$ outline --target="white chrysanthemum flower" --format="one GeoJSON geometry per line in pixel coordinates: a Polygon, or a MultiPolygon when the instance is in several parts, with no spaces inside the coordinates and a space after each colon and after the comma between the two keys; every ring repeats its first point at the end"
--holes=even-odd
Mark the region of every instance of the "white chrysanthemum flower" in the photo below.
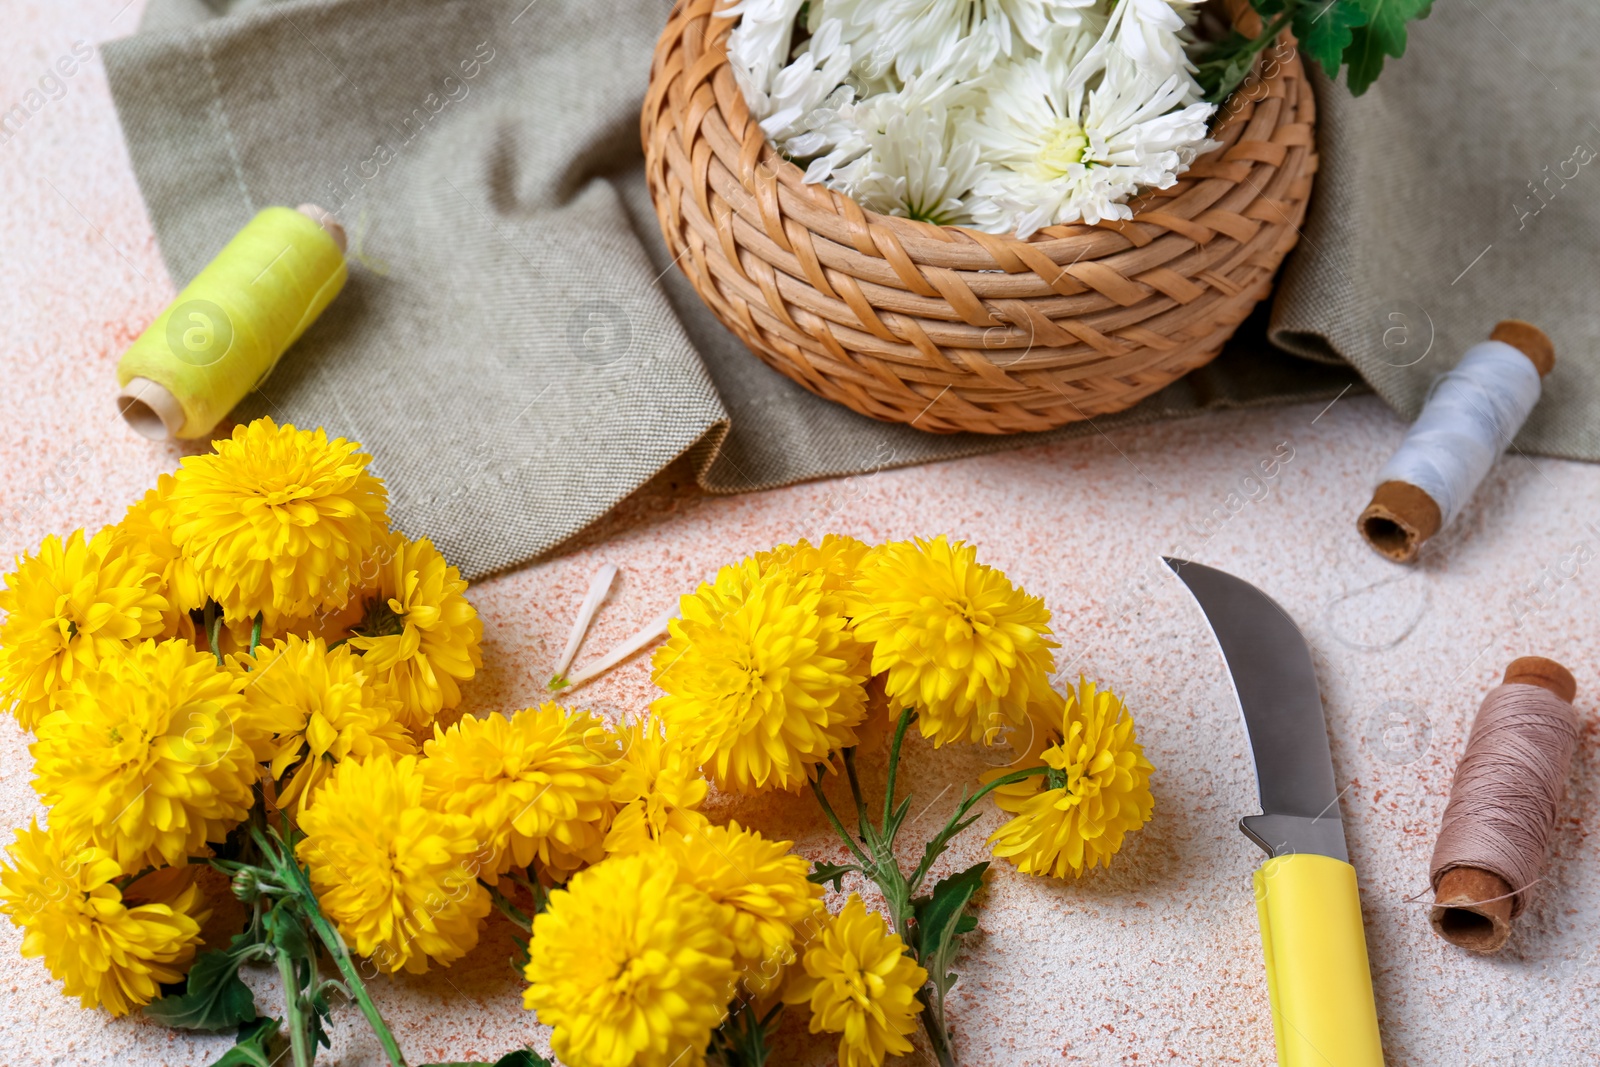
{"type": "Polygon", "coordinates": [[[809,130],[780,147],[784,154],[796,161],[809,161],[803,180],[807,183],[825,183],[837,188],[834,176],[842,169],[863,155],[870,148],[866,137],[856,119],[857,105],[844,104],[834,113],[820,108],[815,116],[825,120],[817,129],[809,130]]]}
{"type": "Polygon", "coordinates": [[[991,171],[974,188],[973,216],[979,226],[992,232],[1015,232],[1021,239],[1048,225],[1132,218],[1125,201],[1142,188],[1168,188],[1200,152],[1210,147],[1206,128],[1214,106],[1188,102],[1195,95],[1192,77],[1180,70],[1155,83],[1121,47],[1104,50],[1105,66],[1092,90],[1083,67],[1093,63],[1094,55],[1071,71],[1038,59],[1009,66],[990,93],[990,104],[964,134],[981,144],[991,171]]]}
{"type": "MultiPolygon", "coordinates": [[[[773,76],[769,92],[749,101],[768,137],[782,147],[789,140],[824,128],[836,117],[840,107],[853,101],[853,90],[843,84],[850,71],[852,48],[841,42],[841,22],[829,19],[796,58],[773,76]]],[[[785,153],[794,154],[786,146],[785,153]]]]}
{"type": "Polygon", "coordinates": [[[805,0],[740,0],[740,2],[717,12],[718,18],[737,18],[739,22],[730,34],[726,50],[737,82],[753,110],[760,114],[755,97],[768,93],[775,76],[788,62],[796,21],[805,0]]]}
{"type": "MultiPolygon", "coordinates": [[[[1118,45],[1153,82],[1163,82],[1168,75],[1182,71],[1192,72],[1195,68],[1185,49],[1189,25],[1185,16],[1193,14],[1200,0],[1124,0],[1125,8],[1116,40],[1118,45]]],[[[1199,86],[1195,83],[1193,99],[1199,99],[1199,86]]]]}
{"type": "Polygon", "coordinates": [[[820,162],[823,158],[829,161],[828,172],[861,154],[867,147],[856,118],[855,90],[850,85],[840,85],[816,107],[804,113],[778,145],[783,154],[793,160],[820,162]]]}
{"type": "Polygon", "coordinates": [[[1215,108],[1202,103],[1187,50],[1195,0],[809,0],[803,28],[795,26],[806,0],[742,0],[720,13],[741,18],[729,39],[729,57],[752,112],[779,153],[805,167],[805,182],[826,184],[876,211],[943,224],[963,224],[1024,237],[1053,224],[1132,217],[1126,201],[1142,189],[1169,187],[1200,152],[1211,148],[1206,125],[1215,108]]]}
{"type": "Polygon", "coordinates": [[[907,110],[882,107],[875,110],[881,124],[866,133],[870,150],[838,174],[840,188],[867,209],[941,225],[972,224],[965,197],[986,172],[977,143],[955,136],[968,113],[959,109],[953,115],[943,105],[907,110]]]}
{"type": "MultiPolygon", "coordinates": [[[[804,179],[809,183],[826,182],[831,187],[854,197],[856,185],[876,170],[880,179],[890,181],[907,173],[897,162],[877,167],[866,157],[874,144],[883,144],[891,118],[937,110],[945,118],[958,108],[977,109],[984,100],[984,75],[993,65],[998,50],[992,38],[980,36],[963,39],[954,50],[946,68],[929,72],[901,84],[892,77],[881,83],[864,83],[857,77],[855,84],[861,87],[854,98],[830,113],[825,106],[812,113],[821,118],[815,133],[779,144],[784,153],[794,159],[811,159],[804,179]]],[[[930,120],[915,127],[920,138],[925,125],[929,131],[941,125],[930,120]]],[[[902,132],[913,129],[901,120],[894,127],[902,132]]],[[[953,160],[957,171],[965,169],[964,159],[953,160]]],[[[929,163],[930,176],[941,164],[929,163]]],[[[867,206],[893,201],[880,198],[867,206]]],[[[947,137],[941,128],[937,136],[943,141],[947,137]]]]}
{"type": "Polygon", "coordinates": [[[959,43],[979,35],[991,39],[1002,56],[1018,56],[1027,48],[1048,53],[1072,32],[1097,33],[1104,21],[1102,0],[815,0],[809,16],[814,27],[824,18],[841,18],[845,25],[845,40],[855,45],[860,62],[858,74],[869,80],[881,78],[890,68],[900,80],[947,68],[959,43]]]}

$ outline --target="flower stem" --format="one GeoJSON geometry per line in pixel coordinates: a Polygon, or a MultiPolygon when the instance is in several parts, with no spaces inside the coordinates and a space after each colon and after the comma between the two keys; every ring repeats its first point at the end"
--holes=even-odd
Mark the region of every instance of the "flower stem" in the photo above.
{"type": "Polygon", "coordinates": [[[204,609],[204,623],[206,628],[208,642],[219,666],[224,666],[224,658],[220,649],[220,632],[223,620],[215,601],[208,600],[204,609]]]}
{"type": "Polygon", "coordinates": [[[952,838],[970,825],[970,821],[963,821],[973,806],[996,788],[1039,775],[1048,775],[1052,769],[1047,766],[1042,765],[1018,770],[998,777],[980,787],[977,791],[963,799],[944,827],[926,846],[923,857],[909,880],[910,892],[914,894],[927,874],[932,865],[943,852],[952,838]]]}
{"type": "Polygon", "coordinates": [[[280,948],[275,948],[274,955],[282,984],[287,1026],[295,1067],[311,1067],[314,1055],[309,1046],[309,1037],[304,999],[295,973],[294,960],[280,948]]]}
{"type": "Polygon", "coordinates": [[[538,881],[534,865],[530,864],[524,872],[513,866],[506,873],[506,877],[528,890],[533,902],[533,915],[536,916],[545,910],[548,905],[551,890],[538,881]]]}
{"type": "Polygon", "coordinates": [[[308,915],[313,926],[344,978],[347,989],[360,1008],[383,1048],[391,1067],[407,1067],[406,1062],[393,1035],[366,990],[343,939],[322,914],[313,897],[309,897],[307,904],[308,915]]]}
{"type": "Polygon", "coordinates": [[[479,884],[486,889],[491,900],[504,915],[525,931],[531,933],[532,925],[530,918],[500,891],[497,886],[483,879],[478,879],[479,884]]]}
{"type": "Polygon", "coordinates": [[[913,709],[907,708],[902,710],[895,729],[889,754],[883,814],[883,821],[886,826],[891,818],[894,801],[897,773],[903,739],[914,714],[913,709]]]}
{"type": "Polygon", "coordinates": [[[832,808],[823,790],[819,777],[810,779],[809,784],[824,813],[840,837],[871,877],[875,869],[873,864],[844,826],[832,808]]]}
{"type": "Polygon", "coordinates": [[[944,1023],[942,1010],[935,1010],[934,999],[928,996],[925,989],[923,1004],[920,1014],[920,1019],[937,1063],[942,1067],[959,1067],[949,1040],[949,1035],[944,1023]]]}
{"type": "Polygon", "coordinates": [[[259,611],[255,617],[250,638],[249,652],[253,657],[260,642],[263,625],[263,614],[259,611]]]}
{"type": "Polygon", "coordinates": [[[407,1067],[404,1057],[392,1033],[366,990],[343,938],[322,912],[305,871],[299,864],[290,845],[274,835],[271,840],[258,831],[254,835],[263,852],[269,855],[279,877],[292,883],[306,917],[344,978],[348,992],[361,1010],[382,1046],[391,1067],[407,1067]]]}
{"type": "Polygon", "coordinates": [[[858,832],[865,838],[869,837],[871,825],[862,793],[855,763],[855,747],[843,749],[843,759],[853,800],[856,808],[858,824],[858,832]]]}

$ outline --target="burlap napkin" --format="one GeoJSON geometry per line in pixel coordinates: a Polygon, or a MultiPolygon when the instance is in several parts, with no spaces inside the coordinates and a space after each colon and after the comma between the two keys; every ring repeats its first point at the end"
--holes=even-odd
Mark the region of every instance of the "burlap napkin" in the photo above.
{"type": "MultiPolygon", "coordinates": [[[[1046,434],[1011,437],[935,436],[867,419],[814,397],[764,366],[714,320],[669,261],[643,182],[636,115],[667,0],[240,0],[151,0],[141,35],[107,46],[104,54],[133,163],[174,283],[185,283],[257,208],[313,200],[339,213],[352,234],[350,286],[242,409],[359,438],[389,482],[398,525],[429,536],[472,577],[534,557],[582,528],[679,454],[692,451],[707,490],[734,492],[1014,447],[1214,408],[1333,398],[1357,380],[1336,356],[1347,356],[1397,407],[1414,408],[1432,375],[1502,314],[1541,318],[1566,356],[1589,325],[1551,305],[1501,300],[1489,281],[1531,264],[1493,250],[1467,274],[1448,305],[1415,264],[1437,267],[1469,242],[1458,219],[1424,241],[1421,218],[1439,219],[1434,160],[1475,190],[1543,155],[1486,158],[1482,146],[1510,135],[1505,126],[1481,127],[1468,94],[1411,85],[1459,62],[1455,27],[1417,37],[1415,73],[1397,63],[1374,93],[1352,105],[1324,87],[1324,182],[1273,328],[1320,362],[1290,357],[1267,346],[1264,310],[1220,359],[1126,413],[1046,434]],[[1462,125],[1453,148],[1426,103],[1443,94],[1462,125]],[[1429,312],[1436,336],[1426,359],[1413,360],[1429,312]],[[1419,143],[1405,151],[1369,140],[1398,133],[1419,143]],[[1411,348],[1397,358],[1395,325],[1409,326],[1411,348]],[[1414,245],[1380,257],[1398,232],[1414,245]]],[[[1525,435],[1535,448],[1596,458],[1600,445],[1565,397],[1525,435]]],[[[1585,381],[1576,358],[1557,371],[1569,387],[1585,381]]],[[[1548,241],[1572,229],[1544,210],[1548,241]]],[[[1505,90],[1483,74],[1472,81],[1484,98],[1505,90]]],[[[1522,131],[1523,150],[1560,139],[1522,131]]],[[[1554,263],[1539,276],[1557,289],[1554,263]]],[[[1556,39],[1538,50],[1547,65],[1556,39]]]]}
{"type": "Polygon", "coordinates": [[[1591,0],[1470,0],[1435,4],[1430,18],[1413,26],[1406,56],[1388,63],[1378,84],[1359,100],[1321,82],[1318,132],[1321,162],[1310,219],[1281,283],[1272,314],[1272,340],[1305,356],[1348,359],[1383,398],[1409,419],[1419,412],[1431,383],[1502,318],[1524,318],[1542,327],[1554,340],[1558,363],[1516,445],[1525,452],[1600,461],[1600,317],[1594,313],[1600,227],[1600,7],[1591,0]]]}

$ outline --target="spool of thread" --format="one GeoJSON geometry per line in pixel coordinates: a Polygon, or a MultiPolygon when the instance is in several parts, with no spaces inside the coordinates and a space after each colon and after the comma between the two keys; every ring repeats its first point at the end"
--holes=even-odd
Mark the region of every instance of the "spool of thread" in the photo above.
{"type": "Polygon", "coordinates": [[[267,378],[281,356],[342,289],[347,277],[345,232],[332,215],[309,203],[296,210],[272,206],[258,213],[179,294],[123,355],[118,365],[118,410],[134,430],[153,440],[205,437],[252,390],[267,378]]]}
{"type": "Polygon", "coordinates": [[[1421,545],[1455,519],[1492,465],[1516,435],[1541,395],[1541,379],[1555,367],[1554,345],[1538,327],[1518,320],[1505,320],[1497,324],[1488,340],[1469,349],[1457,366],[1440,379],[1399,449],[1378,474],[1376,490],[1357,522],[1363,536],[1378,553],[1398,562],[1412,561],[1421,545]]]}
{"type": "Polygon", "coordinates": [[[1544,867],[1549,836],[1557,815],[1580,728],[1579,716],[1571,703],[1577,691],[1573,676],[1559,663],[1540,657],[1522,657],[1508,666],[1503,683],[1486,696],[1475,718],[1465,754],[1458,766],[1431,863],[1431,881],[1436,895],[1429,919],[1439,937],[1475,952],[1492,954],[1504,945],[1544,867]]]}

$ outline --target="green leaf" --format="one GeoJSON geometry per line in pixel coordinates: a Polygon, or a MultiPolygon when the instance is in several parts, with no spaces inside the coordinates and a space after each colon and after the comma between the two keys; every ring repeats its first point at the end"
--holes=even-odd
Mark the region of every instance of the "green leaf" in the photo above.
{"type": "Polygon", "coordinates": [[[505,1055],[491,1065],[484,1061],[453,1061],[449,1063],[425,1064],[420,1067],[556,1067],[550,1061],[527,1049],[521,1049],[505,1055]]]}
{"type": "Polygon", "coordinates": [[[1222,40],[1208,45],[1199,57],[1195,76],[1204,93],[1204,100],[1213,103],[1222,103],[1249,74],[1257,54],[1266,45],[1264,28],[1261,38],[1247,38],[1235,31],[1222,40]]]}
{"type": "Polygon", "coordinates": [[[1367,17],[1366,24],[1353,31],[1352,40],[1342,56],[1347,67],[1347,85],[1352,95],[1361,96],[1381,73],[1385,56],[1397,58],[1403,56],[1407,45],[1407,23],[1425,17],[1430,13],[1432,0],[1357,0],[1367,17]]]}
{"type": "Polygon", "coordinates": [[[841,880],[844,875],[853,872],[859,871],[859,867],[852,865],[838,865],[815,861],[811,871],[808,875],[808,880],[815,884],[826,885],[831,883],[835,891],[842,891],[841,880]]]}
{"type": "MultiPolygon", "coordinates": [[[[307,1022],[307,1028],[314,1045],[331,1049],[331,1037],[326,1024],[331,1021],[332,1007],[327,994],[330,987],[348,995],[343,984],[335,981],[324,981],[309,990],[306,1000],[311,1009],[307,1022]]],[[[297,977],[308,984],[316,978],[315,958],[308,957],[296,970],[297,977]]]]}
{"type": "Polygon", "coordinates": [[[277,948],[296,960],[313,958],[313,952],[302,913],[291,898],[283,898],[262,918],[267,940],[277,948]]]}
{"type": "Polygon", "coordinates": [[[146,1016],[173,1028],[215,1031],[254,1021],[257,1017],[252,991],[238,977],[239,966],[246,960],[266,955],[269,950],[248,931],[235,936],[226,950],[214,950],[203,953],[196,959],[189,973],[184,993],[166,996],[147,1004],[143,1010],[146,1016]]]}
{"type": "Polygon", "coordinates": [[[980,887],[989,863],[985,861],[937,882],[930,895],[914,902],[915,912],[913,934],[920,963],[928,970],[940,1001],[957,979],[951,969],[959,948],[959,936],[976,928],[976,919],[966,913],[967,906],[980,887]]]}
{"type": "Polygon", "coordinates": [[[784,1008],[781,1001],[770,1008],[764,1016],[759,1013],[755,1001],[735,999],[725,1022],[713,1032],[710,1044],[706,1051],[707,1067],[765,1067],[772,1055],[770,1043],[778,1027],[778,1018],[784,1008]]]}
{"type": "Polygon", "coordinates": [[[280,1019],[263,1017],[239,1027],[238,1042],[209,1067],[276,1067],[287,1043],[280,1031],[280,1019]]]}
{"type": "Polygon", "coordinates": [[[516,946],[516,953],[507,960],[511,967],[519,976],[523,975],[532,959],[529,950],[531,939],[513,933],[513,940],[516,946]]]}
{"type": "Polygon", "coordinates": [[[886,842],[891,852],[902,824],[911,807],[911,798],[907,795],[890,815],[886,821],[881,836],[882,840],[886,842]]]}
{"type": "Polygon", "coordinates": [[[1296,9],[1291,26],[1302,51],[1321,66],[1330,78],[1336,78],[1345,53],[1353,41],[1353,31],[1367,23],[1369,14],[1361,5],[1361,0],[1312,0],[1296,9]]]}

